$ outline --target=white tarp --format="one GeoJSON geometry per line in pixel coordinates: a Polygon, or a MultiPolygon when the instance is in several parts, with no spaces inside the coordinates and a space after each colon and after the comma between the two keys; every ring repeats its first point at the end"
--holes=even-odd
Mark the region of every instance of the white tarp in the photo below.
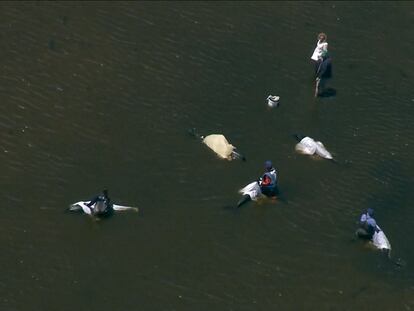
{"type": "Polygon", "coordinates": [[[250,196],[251,200],[257,200],[262,194],[260,187],[257,181],[254,181],[243,188],[239,190],[239,193],[242,193],[243,195],[247,195],[246,194],[250,196]]]}
{"type": "Polygon", "coordinates": [[[377,226],[377,230],[379,230],[378,232],[376,231],[373,236],[372,241],[376,248],[377,247],[379,249],[391,249],[391,246],[385,234],[380,228],[381,227],[377,226]]]}
{"type": "Polygon", "coordinates": [[[231,160],[232,158],[231,156],[233,151],[235,148],[234,146],[230,144],[224,136],[220,134],[213,134],[206,136],[203,140],[203,142],[217,154],[222,158],[231,160]]]}
{"type": "Polygon", "coordinates": [[[327,150],[323,144],[319,141],[315,141],[315,140],[309,137],[304,137],[295,147],[296,151],[297,151],[304,154],[311,155],[315,154],[315,153],[323,158],[328,159],[333,159],[332,155],[327,150]]]}

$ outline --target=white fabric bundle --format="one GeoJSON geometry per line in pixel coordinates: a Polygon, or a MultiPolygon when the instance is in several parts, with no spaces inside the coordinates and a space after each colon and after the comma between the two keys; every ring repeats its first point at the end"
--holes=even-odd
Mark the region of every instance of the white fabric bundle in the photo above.
{"type": "Polygon", "coordinates": [[[388,250],[391,249],[391,246],[385,234],[380,228],[381,227],[377,226],[377,230],[379,231],[374,233],[372,241],[376,248],[383,250],[384,249],[388,250]]]}
{"type": "Polygon", "coordinates": [[[323,144],[319,141],[315,141],[315,140],[309,137],[305,137],[296,145],[295,149],[299,152],[304,154],[311,155],[315,154],[315,153],[323,158],[328,159],[333,159],[332,155],[327,150],[323,144]]]}
{"type": "Polygon", "coordinates": [[[255,201],[259,197],[263,194],[262,193],[259,185],[257,181],[256,181],[249,184],[243,188],[239,190],[239,193],[242,193],[243,195],[247,195],[246,194],[250,196],[251,200],[255,201]]]}

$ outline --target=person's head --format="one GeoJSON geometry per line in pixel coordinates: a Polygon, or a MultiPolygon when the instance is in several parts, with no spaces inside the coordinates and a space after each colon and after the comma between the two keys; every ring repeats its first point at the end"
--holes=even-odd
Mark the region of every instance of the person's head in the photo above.
{"type": "Polygon", "coordinates": [[[103,191],[104,196],[108,196],[108,191],[109,190],[105,189],[103,191]]]}
{"type": "Polygon", "coordinates": [[[370,208],[367,209],[367,214],[371,217],[373,217],[374,213],[374,209],[370,208]]]}
{"type": "Polygon", "coordinates": [[[322,42],[325,42],[327,39],[327,35],[324,33],[319,33],[318,36],[318,40],[322,42]]]}
{"type": "Polygon", "coordinates": [[[265,165],[264,163],[265,169],[266,171],[270,171],[272,168],[272,162],[269,160],[265,161],[265,165]]]}

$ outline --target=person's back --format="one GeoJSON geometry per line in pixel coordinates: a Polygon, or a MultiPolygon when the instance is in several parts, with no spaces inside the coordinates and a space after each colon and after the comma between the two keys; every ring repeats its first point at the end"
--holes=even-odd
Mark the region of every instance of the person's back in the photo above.
{"type": "Polygon", "coordinates": [[[110,199],[108,195],[108,192],[105,188],[102,193],[93,198],[86,206],[90,207],[94,215],[104,215],[108,214],[113,211],[112,210],[112,205],[110,201],[110,199]]]}
{"type": "Polygon", "coordinates": [[[368,235],[372,237],[374,235],[376,228],[376,222],[374,218],[369,217],[365,223],[365,226],[364,226],[368,234],[368,235]]]}
{"type": "Polygon", "coordinates": [[[357,229],[356,233],[358,237],[371,240],[373,236],[375,233],[377,226],[375,219],[373,218],[373,214],[374,212],[372,208],[368,208],[367,212],[361,215],[359,223],[360,227],[360,228],[357,229]]]}

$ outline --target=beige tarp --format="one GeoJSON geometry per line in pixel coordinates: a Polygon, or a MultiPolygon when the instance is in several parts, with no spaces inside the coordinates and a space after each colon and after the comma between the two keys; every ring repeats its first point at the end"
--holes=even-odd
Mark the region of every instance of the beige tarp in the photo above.
{"type": "Polygon", "coordinates": [[[203,140],[203,144],[204,143],[221,157],[227,159],[231,159],[231,156],[232,152],[235,148],[234,146],[230,144],[224,136],[220,134],[214,134],[206,136],[203,140]]]}

